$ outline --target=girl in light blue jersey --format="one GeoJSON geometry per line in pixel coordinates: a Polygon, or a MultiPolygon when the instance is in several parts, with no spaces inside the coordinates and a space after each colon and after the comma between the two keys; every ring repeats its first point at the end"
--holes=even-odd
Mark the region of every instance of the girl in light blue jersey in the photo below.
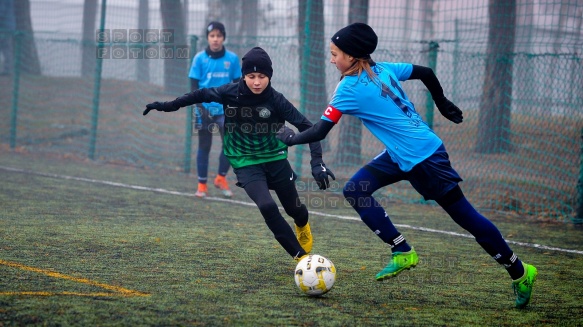
{"type": "Polygon", "coordinates": [[[497,227],[473,208],[464,195],[458,184],[462,179],[451,166],[447,152],[441,139],[422,119],[401,87],[400,82],[416,78],[423,82],[431,94],[437,107],[444,117],[457,124],[463,121],[462,111],[445,97],[440,83],[431,68],[405,63],[374,62],[370,56],[376,48],[378,40],[372,28],[364,23],[354,23],[338,31],[331,39],[330,47],[331,61],[343,75],[319,123],[297,135],[289,128],[283,128],[277,136],[289,146],[322,140],[343,115],[351,115],[359,118],[369,131],[384,144],[385,149],[351,178],[342,190],[347,200],[360,216],[362,220],[381,240],[389,245],[392,250],[391,261],[375,276],[378,281],[395,276],[404,270],[415,267],[418,262],[417,254],[394,225],[383,208],[371,195],[380,188],[406,179],[427,200],[435,200],[451,217],[459,225],[472,234],[485,251],[506,268],[513,281],[512,286],[516,295],[515,307],[522,308],[529,304],[537,271],[534,266],[521,262],[506,243],[497,227]]]}

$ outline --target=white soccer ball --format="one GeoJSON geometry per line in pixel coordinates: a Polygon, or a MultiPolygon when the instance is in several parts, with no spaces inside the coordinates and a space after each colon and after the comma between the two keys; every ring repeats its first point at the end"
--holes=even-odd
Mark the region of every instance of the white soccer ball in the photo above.
{"type": "Polygon", "coordinates": [[[304,257],[297,265],[295,271],[295,282],[301,291],[310,296],[319,296],[328,292],[334,286],[336,275],[336,269],[332,261],[323,256],[314,254],[304,257]]]}

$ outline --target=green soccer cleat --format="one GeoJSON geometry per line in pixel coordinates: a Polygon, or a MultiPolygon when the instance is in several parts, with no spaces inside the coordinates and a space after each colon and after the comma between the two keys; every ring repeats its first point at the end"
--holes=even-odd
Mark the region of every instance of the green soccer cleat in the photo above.
{"type": "Polygon", "coordinates": [[[295,225],[296,232],[296,236],[300,244],[306,253],[310,253],[312,249],[313,245],[313,239],[309,223],[302,227],[295,225]]]}
{"type": "Polygon", "coordinates": [[[527,306],[531,299],[533,286],[537,276],[538,272],[536,268],[532,265],[524,263],[523,264],[525,272],[523,276],[519,279],[512,282],[512,286],[514,293],[516,296],[515,307],[521,309],[527,306]]]}
{"type": "Polygon", "coordinates": [[[393,252],[391,260],[384,269],[379,272],[376,276],[376,280],[379,281],[396,276],[404,270],[407,270],[416,266],[419,260],[417,254],[413,248],[407,252],[393,252]]]}

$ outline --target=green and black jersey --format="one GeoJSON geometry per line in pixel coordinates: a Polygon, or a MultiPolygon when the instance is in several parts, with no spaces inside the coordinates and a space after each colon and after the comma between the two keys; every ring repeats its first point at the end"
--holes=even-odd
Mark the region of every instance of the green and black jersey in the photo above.
{"type": "MultiPolygon", "coordinates": [[[[300,132],[312,126],[308,119],[299,112],[282,94],[270,87],[260,95],[252,95],[242,80],[238,83],[233,83],[213,88],[199,89],[176,99],[171,103],[175,107],[183,107],[203,102],[220,102],[223,106],[225,116],[224,131],[224,152],[234,169],[252,165],[279,160],[287,158],[287,146],[276,138],[277,131],[287,122],[296,127],[300,132]]],[[[319,142],[310,143],[312,163],[321,161],[322,153],[321,147],[319,142]]]]}
{"type": "Polygon", "coordinates": [[[240,107],[230,106],[225,107],[225,125],[224,147],[225,155],[228,159],[234,168],[238,168],[250,165],[283,159],[287,158],[287,145],[284,144],[275,137],[277,131],[284,124],[284,120],[282,116],[278,114],[277,107],[268,101],[268,102],[252,106],[244,106],[240,107]]]}

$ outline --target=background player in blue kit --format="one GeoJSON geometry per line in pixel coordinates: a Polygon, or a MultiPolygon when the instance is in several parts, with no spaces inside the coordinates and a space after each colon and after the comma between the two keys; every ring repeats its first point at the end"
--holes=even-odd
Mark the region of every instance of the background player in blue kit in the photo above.
{"type": "Polygon", "coordinates": [[[512,286],[516,295],[515,305],[519,308],[525,307],[531,299],[533,285],[538,272],[534,266],[521,262],[509,247],[494,224],[475,210],[465,197],[458,183],[463,180],[452,167],[442,141],[421,118],[401,87],[400,81],[419,79],[426,85],[442,115],[458,125],[463,119],[461,110],[445,97],[441,86],[432,69],[407,63],[374,62],[370,56],[376,48],[379,39],[371,27],[362,23],[354,23],[336,32],[330,42],[331,61],[343,75],[320,121],[312,127],[297,134],[286,126],[277,136],[288,145],[302,144],[322,140],[345,113],[359,118],[363,123],[386,147],[383,151],[355,174],[345,186],[343,192],[347,200],[358,213],[365,224],[392,248],[392,257],[388,265],[376,275],[377,281],[392,277],[405,270],[416,266],[418,262],[417,254],[395,227],[386,212],[371,195],[380,188],[406,179],[427,200],[435,200],[451,217],[459,225],[472,234],[485,251],[506,268],[513,281],[512,286]]]}
{"type": "MultiPolygon", "coordinates": [[[[233,82],[237,82],[241,77],[241,66],[238,56],[233,52],[226,50],[224,43],[226,36],[225,28],[222,23],[214,21],[208,24],[206,31],[208,44],[206,49],[196,54],[193,59],[189,74],[191,81],[191,92],[200,88],[216,87],[233,82]]],[[[195,127],[198,131],[197,171],[198,177],[198,187],[195,195],[199,197],[205,197],[208,193],[207,181],[208,177],[209,156],[212,145],[213,128],[218,127],[221,137],[224,137],[224,113],[222,104],[214,102],[197,104],[193,116],[196,120],[195,127]]],[[[221,190],[224,196],[231,197],[232,193],[227,182],[226,178],[230,165],[224,154],[224,149],[220,149],[219,164],[217,175],[214,181],[214,185],[221,190]]]]}

